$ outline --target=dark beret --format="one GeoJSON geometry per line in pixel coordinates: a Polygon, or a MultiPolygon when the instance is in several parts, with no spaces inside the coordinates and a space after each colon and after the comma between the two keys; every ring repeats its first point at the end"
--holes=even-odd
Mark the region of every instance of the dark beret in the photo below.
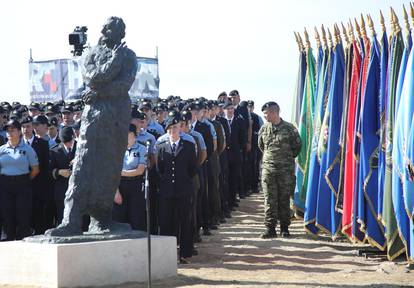
{"type": "Polygon", "coordinates": [[[248,100],[247,102],[249,107],[253,107],[254,105],[254,101],[252,100],[248,100]]]}
{"type": "Polygon", "coordinates": [[[239,92],[236,90],[232,90],[229,94],[229,96],[239,96],[239,92]]]}
{"type": "Polygon", "coordinates": [[[73,111],[73,106],[69,105],[64,106],[61,110],[61,113],[69,113],[67,112],[72,113],[73,111]]]}
{"type": "Polygon", "coordinates": [[[185,121],[186,122],[191,120],[192,118],[192,113],[189,111],[182,111],[181,113],[181,117],[182,121],[185,121]]]}
{"type": "Polygon", "coordinates": [[[33,123],[36,124],[44,124],[49,125],[49,122],[46,116],[42,115],[38,115],[33,118],[33,123]]]}
{"type": "Polygon", "coordinates": [[[143,101],[145,102],[140,103],[139,108],[139,110],[146,109],[152,110],[150,109],[152,109],[152,105],[151,102],[147,101],[143,101]]]}
{"type": "Polygon", "coordinates": [[[56,117],[52,117],[49,122],[49,126],[59,127],[57,126],[59,126],[59,122],[57,118],[56,117]]]}
{"type": "Polygon", "coordinates": [[[25,124],[34,122],[33,121],[33,118],[30,116],[28,116],[26,117],[21,120],[21,124],[25,124]]]}
{"type": "Polygon", "coordinates": [[[147,119],[147,115],[144,112],[136,110],[132,110],[131,113],[131,118],[134,119],[146,120],[147,119]]]}
{"type": "Polygon", "coordinates": [[[171,126],[180,123],[181,119],[181,116],[179,112],[175,111],[173,111],[169,112],[169,113],[165,123],[165,128],[166,130],[171,126]]]}
{"type": "Polygon", "coordinates": [[[272,101],[268,102],[263,105],[261,110],[262,112],[269,108],[269,107],[276,106],[278,107],[278,104],[276,102],[272,101]]]}
{"type": "Polygon", "coordinates": [[[8,121],[4,126],[4,130],[6,130],[9,128],[7,127],[12,127],[20,130],[21,128],[21,123],[15,119],[12,119],[8,121]]]}
{"type": "Polygon", "coordinates": [[[230,100],[229,100],[225,102],[224,103],[222,106],[223,109],[226,109],[230,107],[230,106],[234,106],[233,102],[230,100]]]}

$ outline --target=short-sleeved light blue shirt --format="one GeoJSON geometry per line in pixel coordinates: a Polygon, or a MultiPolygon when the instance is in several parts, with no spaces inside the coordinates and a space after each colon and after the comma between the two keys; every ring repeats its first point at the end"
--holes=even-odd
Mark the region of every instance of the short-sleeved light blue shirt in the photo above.
{"type": "Polygon", "coordinates": [[[154,146],[156,141],[156,138],[150,133],[145,130],[141,130],[141,132],[137,135],[136,140],[145,146],[147,141],[150,141],[150,145],[149,150],[152,154],[154,150],[154,146]]]}
{"type": "Polygon", "coordinates": [[[135,169],[141,164],[146,164],[146,147],[140,143],[136,142],[131,148],[126,150],[123,161],[123,166],[122,170],[131,170],[135,169]]]}
{"type": "Polygon", "coordinates": [[[37,166],[39,165],[38,159],[37,155],[31,146],[28,145],[21,140],[18,145],[14,149],[8,142],[0,147],[0,174],[8,176],[15,176],[24,175],[30,173],[30,167],[37,166]]]}
{"type": "Polygon", "coordinates": [[[201,122],[208,125],[210,129],[210,131],[214,140],[217,140],[217,134],[213,124],[208,120],[207,119],[203,119],[201,122]]]}
{"type": "Polygon", "coordinates": [[[147,129],[148,130],[155,130],[159,135],[163,135],[165,132],[164,128],[156,121],[152,119],[151,119],[148,124],[147,129]]]}
{"type": "Polygon", "coordinates": [[[56,145],[57,144],[54,139],[53,139],[48,135],[47,134],[43,137],[41,138],[47,141],[48,141],[49,147],[50,148],[56,145]]]}
{"type": "Polygon", "coordinates": [[[204,150],[203,151],[207,150],[205,142],[203,137],[202,134],[194,130],[191,130],[190,133],[190,135],[196,138],[197,138],[198,141],[200,146],[200,150],[204,150]]]}

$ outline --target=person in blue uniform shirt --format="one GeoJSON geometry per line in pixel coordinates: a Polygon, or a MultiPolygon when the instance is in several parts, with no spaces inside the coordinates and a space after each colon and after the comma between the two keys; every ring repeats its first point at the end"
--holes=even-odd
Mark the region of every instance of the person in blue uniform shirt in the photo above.
{"type": "Polygon", "coordinates": [[[21,139],[21,124],[15,120],[10,120],[5,126],[6,133],[8,142],[0,147],[0,191],[2,211],[5,229],[7,236],[6,240],[19,240],[31,235],[32,201],[32,192],[31,181],[39,172],[39,163],[35,151],[21,139]]]}
{"type": "Polygon", "coordinates": [[[113,220],[124,223],[129,223],[134,230],[146,230],[146,207],[145,196],[143,186],[143,174],[146,168],[146,157],[147,147],[136,141],[137,131],[135,124],[130,124],[128,136],[128,145],[124,157],[119,188],[116,192],[114,199],[113,214],[113,220]]]}
{"type": "Polygon", "coordinates": [[[156,165],[160,178],[160,207],[159,211],[160,233],[162,235],[176,236],[179,239],[180,263],[188,263],[193,252],[192,229],[190,220],[191,206],[191,197],[194,192],[193,179],[197,172],[197,161],[194,143],[183,140],[180,136],[180,127],[181,117],[179,114],[167,117],[166,126],[167,132],[169,136],[166,140],[156,144],[156,165]]]}
{"type": "Polygon", "coordinates": [[[152,104],[148,101],[143,101],[139,106],[139,110],[147,115],[147,120],[148,122],[147,127],[147,131],[152,134],[153,134],[156,139],[158,138],[165,133],[163,126],[162,126],[154,119],[153,118],[152,104]]]}
{"type": "Polygon", "coordinates": [[[137,130],[136,131],[137,134],[136,139],[138,142],[144,145],[149,141],[150,145],[148,158],[149,157],[148,167],[149,171],[149,191],[151,223],[151,234],[158,234],[158,197],[157,192],[158,188],[157,183],[158,183],[157,174],[155,169],[155,165],[154,148],[156,140],[155,136],[147,131],[147,116],[144,112],[136,110],[131,110],[131,123],[135,125],[137,130]]]}
{"type": "Polygon", "coordinates": [[[48,133],[49,121],[46,116],[42,115],[38,115],[33,118],[33,127],[36,134],[36,137],[46,140],[48,142],[49,148],[53,147],[57,144],[54,139],[51,138],[47,133],[48,133]]]}
{"type": "Polygon", "coordinates": [[[4,129],[4,125],[7,121],[7,112],[1,105],[0,107],[0,145],[3,145],[6,141],[6,132],[4,129]]]}

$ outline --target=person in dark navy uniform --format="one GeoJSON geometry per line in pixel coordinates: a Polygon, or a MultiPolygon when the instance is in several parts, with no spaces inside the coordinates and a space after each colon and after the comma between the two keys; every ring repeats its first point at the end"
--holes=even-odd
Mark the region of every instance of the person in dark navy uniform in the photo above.
{"type": "Polygon", "coordinates": [[[137,134],[135,124],[130,124],[129,128],[127,149],[124,156],[119,188],[116,192],[114,199],[113,214],[113,220],[124,223],[129,223],[134,230],[146,230],[146,207],[145,196],[143,186],[143,174],[146,168],[146,159],[147,155],[146,146],[142,145],[136,140],[137,134]]]}
{"type": "Polygon", "coordinates": [[[240,192],[240,187],[242,176],[242,172],[241,168],[242,162],[242,148],[246,141],[246,134],[243,130],[245,126],[242,119],[236,116],[234,112],[235,111],[233,103],[229,100],[223,107],[225,117],[228,122],[230,129],[230,136],[226,144],[229,168],[229,197],[228,202],[230,207],[234,207],[236,203],[235,203],[237,194],[240,192]]]}
{"type": "Polygon", "coordinates": [[[3,218],[7,236],[6,240],[19,240],[32,234],[30,226],[32,215],[32,192],[31,181],[39,172],[39,163],[35,151],[21,139],[21,124],[15,120],[10,120],[5,126],[8,142],[0,147],[0,192],[3,218]]]}
{"type": "Polygon", "coordinates": [[[22,127],[23,139],[26,143],[32,147],[36,153],[38,158],[40,171],[39,173],[32,182],[33,194],[33,213],[32,224],[36,234],[43,234],[46,230],[54,227],[54,214],[55,209],[53,204],[52,188],[50,184],[49,171],[49,146],[48,141],[35,136],[33,132],[33,118],[30,116],[26,116],[21,123],[22,127]]]}
{"type": "Polygon", "coordinates": [[[193,179],[197,172],[197,161],[195,147],[193,143],[183,140],[180,136],[180,127],[181,115],[178,113],[173,116],[168,117],[166,123],[167,132],[169,136],[168,139],[156,144],[156,165],[160,178],[160,204],[159,211],[160,235],[168,235],[177,236],[180,248],[180,263],[188,263],[188,258],[192,256],[193,250],[192,232],[190,220],[191,206],[191,199],[194,192],[193,179]]]}
{"type": "Polygon", "coordinates": [[[76,143],[73,129],[67,126],[62,128],[60,132],[60,139],[62,139],[62,143],[58,144],[51,148],[50,155],[50,171],[52,179],[53,184],[53,189],[54,201],[56,209],[56,223],[57,225],[61,223],[63,217],[64,207],[64,200],[66,191],[68,187],[68,183],[71,173],[71,169],[76,151],[76,143]]]}

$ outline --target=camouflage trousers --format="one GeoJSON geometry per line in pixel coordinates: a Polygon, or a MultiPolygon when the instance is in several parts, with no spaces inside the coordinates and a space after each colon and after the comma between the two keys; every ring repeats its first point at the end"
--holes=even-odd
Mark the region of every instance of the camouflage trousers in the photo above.
{"type": "Polygon", "coordinates": [[[268,169],[265,167],[262,168],[262,188],[265,199],[265,218],[264,220],[266,227],[276,227],[279,219],[281,226],[289,226],[290,224],[291,213],[290,206],[290,199],[293,195],[296,183],[296,176],[292,173],[285,171],[277,171],[273,169],[268,169]]]}

